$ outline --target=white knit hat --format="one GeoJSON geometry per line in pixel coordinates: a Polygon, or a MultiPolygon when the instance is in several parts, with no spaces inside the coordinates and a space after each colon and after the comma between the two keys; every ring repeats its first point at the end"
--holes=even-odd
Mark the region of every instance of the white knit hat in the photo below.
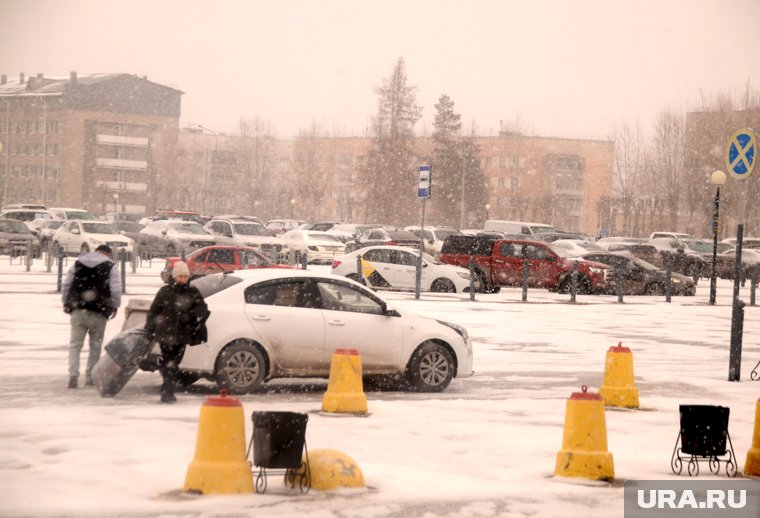
{"type": "Polygon", "coordinates": [[[188,276],[188,278],[190,274],[189,269],[186,263],[182,261],[178,261],[174,263],[172,271],[172,276],[175,280],[179,276],[188,276]]]}

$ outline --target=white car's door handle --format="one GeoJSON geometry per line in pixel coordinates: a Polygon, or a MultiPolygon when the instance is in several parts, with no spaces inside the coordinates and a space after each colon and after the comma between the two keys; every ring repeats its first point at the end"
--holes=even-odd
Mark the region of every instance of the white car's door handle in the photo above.
{"type": "Polygon", "coordinates": [[[345,322],[338,320],[328,320],[327,324],[339,326],[344,326],[345,324],[345,322]]]}
{"type": "Polygon", "coordinates": [[[253,320],[264,321],[269,321],[272,319],[268,316],[264,315],[255,315],[251,317],[253,320]]]}

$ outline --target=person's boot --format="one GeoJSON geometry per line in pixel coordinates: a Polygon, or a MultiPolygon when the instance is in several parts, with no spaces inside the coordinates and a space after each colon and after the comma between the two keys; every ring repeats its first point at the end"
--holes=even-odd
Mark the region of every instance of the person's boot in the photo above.
{"type": "Polygon", "coordinates": [[[78,378],[74,376],[69,377],[69,381],[68,388],[71,389],[76,389],[78,386],[78,378]]]}
{"type": "Polygon", "coordinates": [[[174,385],[170,379],[165,379],[161,387],[161,396],[160,401],[163,403],[171,403],[176,401],[176,398],[174,394],[174,385]]]}

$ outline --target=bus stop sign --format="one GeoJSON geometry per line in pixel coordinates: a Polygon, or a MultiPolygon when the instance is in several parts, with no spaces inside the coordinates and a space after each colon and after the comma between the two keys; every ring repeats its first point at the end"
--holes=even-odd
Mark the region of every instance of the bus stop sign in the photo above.
{"type": "Polygon", "coordinates": [[[750,129],[741,129],[733,134],[730,138],[726,150],[726,164],[729,174],[740,180],[749,177],[755,167],[757,160],[757,140],[754,132],[750,129]]]}

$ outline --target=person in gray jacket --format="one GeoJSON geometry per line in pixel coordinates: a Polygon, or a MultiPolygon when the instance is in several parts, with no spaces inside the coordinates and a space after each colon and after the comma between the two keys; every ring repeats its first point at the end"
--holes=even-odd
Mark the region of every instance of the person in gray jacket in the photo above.
{"type": "Polygon", "coordinates": [[[69,347],[69,389],[77,388],[79,375],[80,353],[84,343],[85,336],[89,333],[89,352],[85,375],[85,385],[93,385],[92,370],[99,360],[107,319],[114,318],[121,303],[121,288],[118,271],[111,259],[112,249],[107,245],[99,245],[94,252],[82,253],[67,273],[62,286],[62,299],[65,313],[70,314],[71,328],[69,347]]]}

